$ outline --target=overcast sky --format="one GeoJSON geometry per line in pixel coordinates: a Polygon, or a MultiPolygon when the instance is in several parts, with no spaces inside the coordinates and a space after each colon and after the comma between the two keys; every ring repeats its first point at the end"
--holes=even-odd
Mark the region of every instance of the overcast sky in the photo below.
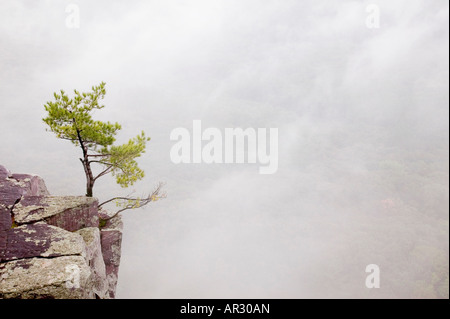
{"type": "Polygon", "coordinates": [[[15,173],[34,173],[43,177],[52,195],[83,195],[85,182],[78,149],[45,131],[43,106],[59,89],[87,91],[92,86],[106,81],[105,109],[94,113],[97,119],[121,122],[123,128],[117,140],[123,143],[143,130],[152,138],[145,155],[138,160],[146,174],[145,179],[125,191],[107,177],[97,183],[94,195],[103,200],[117,194],[142,193],[152,189],[158,181],[165,182],[168,198],[123,215],[125,225],[117,298],[227,298],[394,297],[430,296],[427,279],[418,278],[418,273],[434,273],[436,267],[446,264],[448,298],[448,109],[449,2],[444,0],[391,1],[207,0],[131,1],[8,1],[0,1],[0,163],[15,173]],[[192,120],[202,120],[203,127],[279,128],[279,169],[274,175],[259,175],[257,164],[173,164],[170,158],[170,132],[180,126],[192,131],[192,120]],[[384,281],[380,289],[368,289],[365,285],[367,264],[378,264],[384,281]],[[79,9],[79,27],[73,28],[73,8],[79,9]]]}

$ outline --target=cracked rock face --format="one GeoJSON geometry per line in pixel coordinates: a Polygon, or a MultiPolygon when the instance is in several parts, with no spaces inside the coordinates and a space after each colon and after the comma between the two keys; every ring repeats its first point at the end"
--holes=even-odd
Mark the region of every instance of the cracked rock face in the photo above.
{"type": "Polygon", "coordinates": [[[50,196],[42,179],[36,175],[12,174],[0,164],[0,298],[114,298],[117,281],[122,233],[122,223],[119,216],[109,220],[103,228],[99,230],[99,216],[105,216],[99,212],[97,199],[80,196],[50,196]]]}

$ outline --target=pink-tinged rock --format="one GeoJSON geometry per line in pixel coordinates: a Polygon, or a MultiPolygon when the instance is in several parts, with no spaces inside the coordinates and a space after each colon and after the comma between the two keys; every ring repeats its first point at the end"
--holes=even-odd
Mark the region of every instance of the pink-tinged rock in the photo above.
{"type": "Polygon", "coordinates": [[[9,206],[13,205],[15,201],[23,196],[40,196],[49,195],[49,193],[42,178],[38,176],[34,175],[26,174],[10,174],[8,170],[1,166],[0,171],[0,204],[4,205],[9,206]]]}
{"type": "Polygon", "coordinates": [[[0,234],[0,262],[2,262],[2,257],[6,249],[7,243],[7,236],[6,231],[1,231],[0,234]]]}
{"type": "Polygon", "coordinates": [[[103,258],[105,263],[106,274],[106,278],[108,286],[108,290],[109,298],[115,298],[116,286],[117,286],[120,261],[120,253],[121,249],[122,233],[118,231],[109,230],[101,232],[103,258]]]}
{"type": "Polygon", "coordinates": [[[22,224],[40,221],[45,221],[47,224],[59,227],[69,231],[75,231],[87,227],[98,227],[98,202],[96,198],[92,198],[81,196],[25,196],[20,202],[16,204],[13,210],[15,220],[18,224],[22,224]]]}
{"type": "Polygon", "coordinates": [[[10,228],[11,230],[12,223],[11,216],[9,210],[4,207],[4,206],[0,205],[0,261],[2,260],[1,256],[4,251],[5,251],[7,243],[7,232],[10,228]]]}
{"type": "Polygon", "coordinates": [[[2,257],[7,246],[7,231],[0,231],[0,262],[2,261],[2,257]]]}
{"type": "Polygon", "coordinates": [[[0,165],[0,180],[3,179],[5,179],[11,174],[4,166],[0,165]]]}
{"type": "Polygon", "coordinates": [[[86,252],[85,244],[82,237],[78,234],[74,233],[43,223],[34,223],[36,224],[24,225],[6,230],[6,247],[0,251],[0,262],[35,257],[55,257],[69,255],[79,255],[84,256],[86,252]]]}
{"type": "Polygon", "coordinates": [[[22,197],[25,192],[22,188],[18,187],[8,180],[4,179],[6,180],[0,180],[0,204],[1,204],[7,207],[11,207],[16,201],[22,197]]]}
{"type": "Polygon", "coordinates": [[[99,223],[99,220],[97,212],[97,208],[98,200],[90,201],[92,200],[86,200],[86,204],[81,205],[73,208],[67,209],[60,213],[52,216],[46,219],[46,223],[57,226],[69,231],[75,231],[83,228],[90,227],[98,227],[99,223]]]}
{"type": "Polygon", "coordinates": [[[12,174],[9,178],[23,184],[25,189],[26,189],[26,194],[23,195],[27,196],[40,196],[49,195],[49,193],[46,186],[44,181],[40,176],[27,174],[12,174]]]}
{"type": "Polygon", "coordinates": [[[117,282],[121,254],[122,230],[123,225],[120,216],[110,219],[99,226],[99,215],[105,220],[109,214],[98,208],[98,199],[81,196],[49,196],[43,180],[39,176],[24,174],[12,174],[4,167],[0,165],[0,298],[114,298],[117,282]],[[79,288],[68,287],[67,283],[71,281],[74,269],[79,271],[79,288]]]}
{"type": "Polygon", "coordinates": [[[82,237],[85,243],[86,247],[86,256],[85,256],[87,264],[91,267],[91,275],[90,280],[92,284],[92,291],[96,294],[98,298],[102,299],[109,298],[108,290],[109,286],[106,279],[106,271],[101,249],[101,245],[100,232],[98,227],[90,227],[81,229],[76,232],[78,234],[82,237]]]}
{"type": "MultiPolygon", "coordinates": [[[[106,269],[106,277],[109,287],[108,292],[110,298],[115,298],[116,286],[117,286],[118,276],[121,254],[122,233],[123,227],[123,223],[119,214],[117,216],[106,221],[106,225],[101,228],[101,244],[103,257],[106,269]]],[[[112,215],[101,208],[99,211],[100,218],[106,218],[112,215]]]]}
{"type": "Polygon", "coordinates": [[[0,232],[10,229],[12,225],[12,221],[11,217],[10,210],[0,204],[0,232]]]}

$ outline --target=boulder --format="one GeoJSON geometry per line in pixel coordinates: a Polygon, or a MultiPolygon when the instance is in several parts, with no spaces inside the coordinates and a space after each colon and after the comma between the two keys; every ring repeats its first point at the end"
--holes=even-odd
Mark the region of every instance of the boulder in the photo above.
{"type": "Polygon", "coordinates": [[[36,175],[24,174],[11,174],[9,177],[10,180],[14,180],[19,183],[19,184],[25,191],[24,195],[29,196],[39,196],[50,195],[46,187],[44,180],[40,177],[36,175]]]}
{"type": "Polygon", "coordinates": [[[90,281],[91,273],[89,266],[85,263],[85,258],[81,256],[62,256],[54,258],[35,258],[23,259],[0,263],[0,298],[42,299],[91,299],[95,298],[95,294],[92,289],[92,285],[90,281]]]}
{"type": "Polygon", "coordinates": [[[19,199],[23,196],[43,196],[49,194],[44,181],[41,177],[35,175],[25,174],[12,174],[6,169],[2,166],[0,166],[0,197],[4,205],[9,206],[13,205],[15,201],[19,199]]]}

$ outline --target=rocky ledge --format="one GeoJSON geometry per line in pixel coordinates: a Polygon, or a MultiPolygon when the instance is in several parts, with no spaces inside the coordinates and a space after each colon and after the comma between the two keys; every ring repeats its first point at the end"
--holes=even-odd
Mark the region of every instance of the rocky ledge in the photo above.
{"type": "Polygon", "coordinates": [[[97,198],[89,198],[82,196],[51,196],[48,191],[42,178],[36,175],[12,174],[0,164],[0,298],[46,298],[69,299],[77,298],[90,299],[110,299],[115,297],[121,251],[122,231],[122,222],[119,215],[99,225],[99,221],[108,217],[108,212],[98,208],[97,198]]]}

